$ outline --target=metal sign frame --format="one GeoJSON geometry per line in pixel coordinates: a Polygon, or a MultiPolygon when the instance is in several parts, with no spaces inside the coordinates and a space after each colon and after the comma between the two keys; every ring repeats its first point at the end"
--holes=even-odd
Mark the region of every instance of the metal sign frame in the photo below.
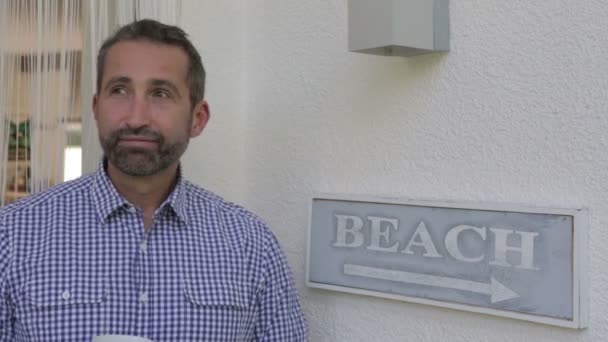
{"type": "Polygon", "coordinates": [[[478,203],[408,200],[393,198],[351,195],[329,194],[315,194],[309,204],[306,269],[306,283],[307,287],[390,299],[439,307],[492,315],[569,328],[586,328],[588,323],[588,213],[586,209],[557,209],[508,204],[478,203]],[[318,200],[322,200],[369,203],[457,209],[506,212],[572,216],[572,290],[573,316],[571,320],[480,306],[390,293],[312,281],[310,276],[311,270],[311,240],[314,203],[318,200]]]}

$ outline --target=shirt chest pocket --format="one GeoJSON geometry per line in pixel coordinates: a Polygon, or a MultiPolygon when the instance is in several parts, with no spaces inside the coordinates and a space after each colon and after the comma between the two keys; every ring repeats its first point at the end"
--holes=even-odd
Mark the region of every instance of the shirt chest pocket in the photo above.
{"type": "Polygon", "coordinates": [[[183,324],[188,327],[196,339],[202,341],[212,341],[218,336],[222,336],[222,341],[239,341],[246,340],[246,337],[252,335],[255,312],[255,308],[250,302],[249,288],[246,283],[233,280],[221,280],[213,281],[197,279],[184,279],[183,286],[183,294],[186,301],[186,307],[183,324]]]}
{"type": "Polygon", "coordinates": [[[93,281],[89,278],[83,277],[76,279],[67,279],[59,277],[45,277],[27,282],[23,288],[22,304],[17,307],[17,319],[21,330],[27,333],[28,341],[43,341],[48,342],[65,340],[65,336],[69,333],[73,340],[86,340],[102,327],[107,296],[106,288],[102,283],[93,281]],[[77,330],[73,330],[75,326],[79,326],[77,330]]]}

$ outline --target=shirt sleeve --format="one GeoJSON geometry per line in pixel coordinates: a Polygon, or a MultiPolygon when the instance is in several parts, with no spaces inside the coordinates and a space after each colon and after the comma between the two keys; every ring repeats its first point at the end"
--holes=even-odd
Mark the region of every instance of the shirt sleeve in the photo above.
{"type": "Polygon", "coordinates": [[[7,277],[9,265],[11,261],[11,253],[12,253],[8,237],[8,233],[6,228],[0,221],[0,342],[7,342],[13,340],[13,310],[8,298],[8,292],[7,277]]]}
{"type": "Polygon", "coordinates": [[[262,342],[292,342],[307,341],[308,333],[308,326],[300,305],[298,294],[294,284],[290,269],[275,237],[271,233],[266,245],[265,262],[265,286],[258,302],[260,316],[256,328],[256,340],[262,342]]]}

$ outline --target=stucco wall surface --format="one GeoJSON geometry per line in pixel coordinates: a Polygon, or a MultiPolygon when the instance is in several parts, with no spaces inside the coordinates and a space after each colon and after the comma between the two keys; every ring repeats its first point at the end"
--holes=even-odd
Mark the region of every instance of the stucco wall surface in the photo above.
{"type": "Polygon", "coordinates": [[[345,0],[259,0],[255,1],[184,1],[184,21],[203,53],[210,73],[209,100],[215,104],[215,123],[189,151],[188,172],[221,193],[238,200],[266,220],[280,240],[292,266],[311,327],[311,341],[604,341],[608,335],[608,201],[608,134],[607,96],[608,2],[598,0],[480,1],[451,1],[451,49],[450,53],[406,58],[374,56],[347,52],[347,4],[345,0]],[[407,303],[305,288],[304,284],[306,235],[310,197],[317,192],[395,196],[404,198],[523,204],[552,207],[588,207],[590,216],[590,328],[581,331],[407,303]]]}

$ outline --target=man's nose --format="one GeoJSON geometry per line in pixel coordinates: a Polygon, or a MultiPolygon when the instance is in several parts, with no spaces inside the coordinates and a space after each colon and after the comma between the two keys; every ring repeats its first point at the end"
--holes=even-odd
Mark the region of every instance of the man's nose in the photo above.
{"type": "Polygon", "coordinates": [[[127,120],[127,124],[132,127],[138,127],[145,126],[149,124],[149,118],[148,103],[143,95],[135,95],[133,99],[130,110],[127,120]]]}

